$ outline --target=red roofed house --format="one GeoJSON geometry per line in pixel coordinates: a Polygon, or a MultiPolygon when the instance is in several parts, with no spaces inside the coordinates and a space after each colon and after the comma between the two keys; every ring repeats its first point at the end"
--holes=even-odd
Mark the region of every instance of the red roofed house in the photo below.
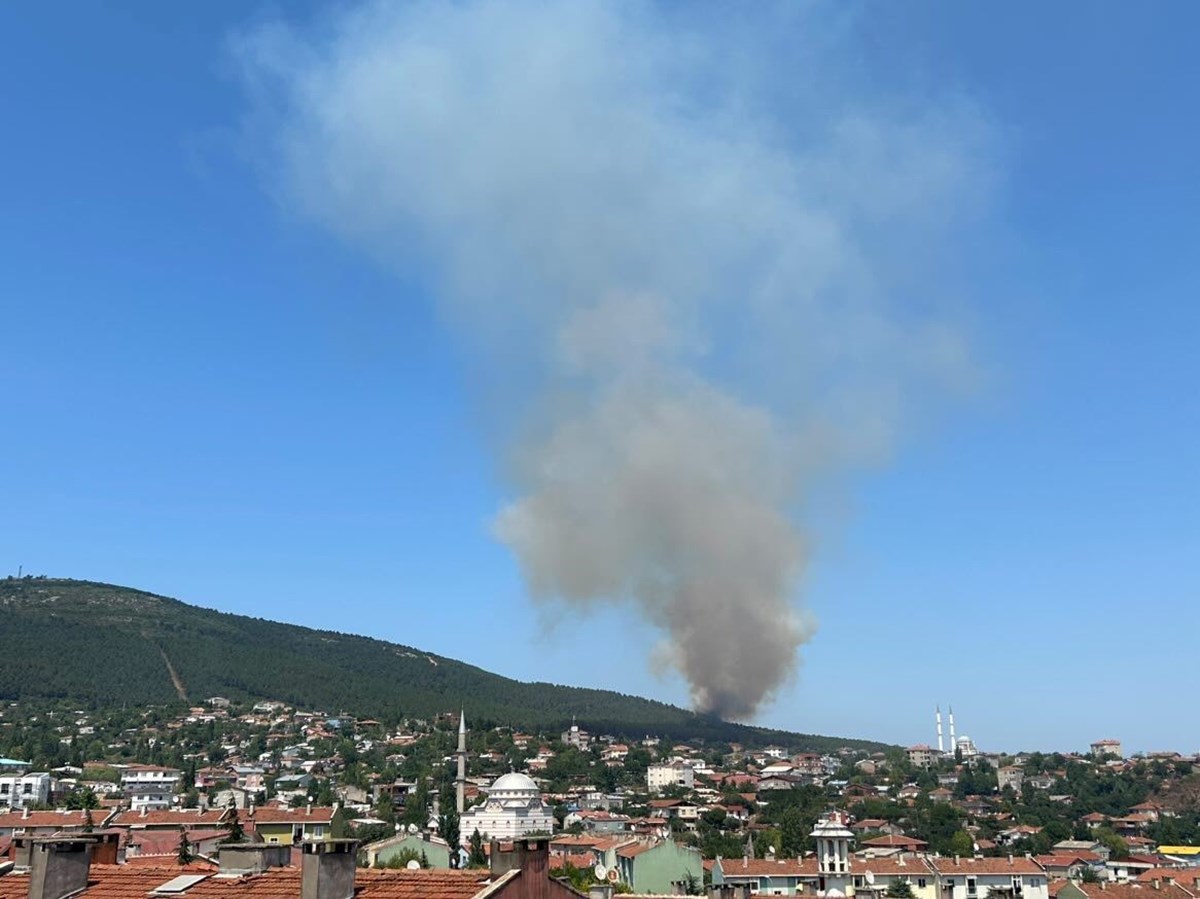
{"type": "Polygon", "coordinates": [[[1017,899],[1048,899],[1048,876],[1046,870],[1032,858],[1021,856],[995,857],[984,858],[932,857],[927,859],[938,880],[938,895],[944,899],[1017,899]]]}
{"type": "MultiPolygon", "coordinates": [[[[0,814],[0,837],[22,836],[47,836],[61,832],[82,832],[87,825],[89,816],[86,811],[74,810],[34,811],[26,808],[17,810],[9,810],[0,814]]],[[[91,812],[91,825],[96,828],[104,827],[112,812],[98,809],[91,812]]]]}
{"type": "Polygon", "coordinates": [[[341,808],[325,807],[315,807],[310,805],[302,808],[251,808],[242,817],[242,824],[247,833],[255,834],[268,844],[291,845],[305,841],[326,839],[340,830],[345,821],[341,808]]]}

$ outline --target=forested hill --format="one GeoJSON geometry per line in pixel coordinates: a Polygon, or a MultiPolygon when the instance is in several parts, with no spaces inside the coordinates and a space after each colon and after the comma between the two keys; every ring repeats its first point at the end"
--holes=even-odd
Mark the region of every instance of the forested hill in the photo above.
{"type": "Polygon", "coordinates": [[[0,579],[0,623],[4,641],[0,653],[0,699],[66,699],[93,707],[201,701],[210,695],[279,700],[300,707],[394,720],[403,716],[426,717],[461,706],[478,725],[505,724],[529,728],[558,728],[576,715],[594,731],[636,736],[652,733],[677,739],[698,738],[761,745],[771,742],[814,751],[829,751],[843,746],[874,751],[883,745],[867,741],[795,734],[729,723],[662,703],[608,691],[515,681],[458,661],[384,641],[214,611],[129,588],[82,581],[27,577],[0,579]]]}

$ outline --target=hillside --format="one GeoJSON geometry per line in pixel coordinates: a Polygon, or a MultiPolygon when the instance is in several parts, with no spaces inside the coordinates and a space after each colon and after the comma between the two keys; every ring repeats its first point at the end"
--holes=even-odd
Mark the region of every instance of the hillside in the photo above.
{"type": "Polygon", "coordinates": [[[458,661],[385,641],[219,612],[129,588],[83,581],[27,577],[0,579],[0,613],[4,648],[0,655],[0,699],[66,699],[93,707],[199,701],[211,695],[281,700],[297,706],[393,720],[404,715],[425,717],[463,705],[469,717],[481,724],[507,723],[524,727],[559,727],[576,715],[597,731],[636,735],[652,732],[671,737],[737,741],[752,745],[776,742],[821,752],[843,746],[872,750],[883,747],[874,742],[788,733],[730,723],[662,703],[608,691],[515,681],[458,661]]]}

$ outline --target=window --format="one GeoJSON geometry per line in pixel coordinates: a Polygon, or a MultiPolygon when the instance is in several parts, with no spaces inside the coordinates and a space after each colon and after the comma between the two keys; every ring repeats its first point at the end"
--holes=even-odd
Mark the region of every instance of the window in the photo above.
{"type": "Polygon", "coordinates": [[[1019,892],[1023,889],[1023,884],[1022,877],[1018,875],[1012,876],[1012,887],[1015,892],[1019,892]]]}
{"type": "Polygon", "coordinates": [[[8,794],[10,791],[10,786],[8,783],[0,784],[0,794],[8,794]]]}
{"type": "Polygon", "coordinates": [[[927,884],[926,882],[926,878],[918,878],[917,882],[918,888],[925,889],[927,884]]]}
{"type": "Polygon", "coordinates": [[[977,889],[977,881],[975,877],[968,877],[966,881],[967,896],[972,896],[976,895],[977,889]]]}
{"type": "Polygon", "coordinates": [[[32,792],[32,784],[26,782],[23,786],[23,793],[26,795],[30,795],[32,792]]]}

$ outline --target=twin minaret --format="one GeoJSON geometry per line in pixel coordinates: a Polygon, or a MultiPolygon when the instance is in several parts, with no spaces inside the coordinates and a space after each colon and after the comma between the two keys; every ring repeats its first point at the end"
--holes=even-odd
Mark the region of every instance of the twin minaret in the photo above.
{"type": "Polygon", "coordinates": [[[458,734],[458,745],[456,753],[457,759],[457,772],[455,784],[456,790],[456,812],[461,817],[465,810],[466,762],[467,756],[465,714],[465,709],[460,714],[460,720],[458,734]]]}
{"type": "MultiPolygon", "coordinates": [[[[940,704],[936,709],[936,724],[937,746],[939,754],[945,755],[946,751],[943,742],[942,719],[940,709],[940,704]]],[[[953,711],[951,705],[948,716],[949,730],[950,751],[952,754],[957,746],[953,711]]]]}

